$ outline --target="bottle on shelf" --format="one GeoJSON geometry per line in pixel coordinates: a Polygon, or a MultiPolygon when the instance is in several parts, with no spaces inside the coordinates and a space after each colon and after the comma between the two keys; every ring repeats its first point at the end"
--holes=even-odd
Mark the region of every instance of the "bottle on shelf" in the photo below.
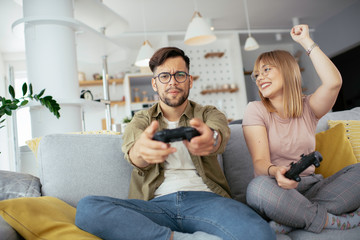
{"type": "Polygon", "coordinates": [[[134,90],[134,102],[140,102],[139,89],[140,88],[136,88],[132,89],[134,90]]]}

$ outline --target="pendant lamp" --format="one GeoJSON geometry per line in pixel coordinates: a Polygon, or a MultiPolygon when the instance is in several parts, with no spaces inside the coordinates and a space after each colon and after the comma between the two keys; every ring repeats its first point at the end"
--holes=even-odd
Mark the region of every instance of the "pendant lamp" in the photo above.
{"type": "Polygon", "coordinates": [[[149,41],[147,40],[146,39],[143,43],[143,44],[140,49],[135,62],[135,65],[139,67],[148,67],[150,59],[154,53],[154,50],[151,45],[149,41]]]}
{"type": "Polygon", "coordinates": [[[150,59],[154,53],[155,52],[150,43],[147,39],[146,28],[145,18],[144,1],[142,5],[142,9],[143,15],[142,13],[143,20],[144,32],[144,36],[145,40],[142,45],[139,51],[135,62],[135,66],[142,67],[149,67],[149,63],[150,59]]]}
{"type": "Polygon", "coordinates": [[[245,12],[247,24],[248,32],[248,37],[245,42],[244,49],[246,51],[250,51],[255,50],[259,48],[259,46],[256,40],[251,36],[250,25],[248,13],[247,4],[247,0],[243,0],[245,12]]]}
{"type": "Polygon", "coordinates": [[[185,36],[184,43],[191,46],[195,46],[208,44],[216,40],[216,38],[215,34],[211,31],[210,26],[202,17],[200,13],[197,11],[195,11],[187,29],[185,36]]]}

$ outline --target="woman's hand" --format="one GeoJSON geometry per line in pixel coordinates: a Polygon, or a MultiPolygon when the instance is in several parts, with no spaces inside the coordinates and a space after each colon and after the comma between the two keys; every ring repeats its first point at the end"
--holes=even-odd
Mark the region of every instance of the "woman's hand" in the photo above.
{"type": "Polygon", "coordinates": [[[289,167],[282,167],[280,166],[276,168],[275,177],[279,186],[284,189],[294,189],[298,186],[298,182],[295,181],[287,178],[284,176],[285,174],[289,169],[289,167]]]}
{"type": "Polygon", "coordinates": [[[313,42],[310,37],[308,25],[304,25],[306,24],[302,25],[297,25],[292,28],[290,34],[293,40],[301,45],[307,49],[313,42]]]}

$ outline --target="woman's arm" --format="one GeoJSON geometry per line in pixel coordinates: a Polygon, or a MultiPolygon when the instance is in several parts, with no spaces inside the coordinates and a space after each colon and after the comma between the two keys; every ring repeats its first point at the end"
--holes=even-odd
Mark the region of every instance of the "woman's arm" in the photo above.
{"type": "Polygon", "coordinates": [[[324,115],[331,110],[337,98],[340,89],[342,84],[342,79],[340,73],[336,67],[332,62],[317,45],[314,45],[314,41],[310,38],[309,34],[309,30],[307,25],[299,25],[293,27],[291,31],[291,35],[294,41],[298,42],[304,49],[308,51],[309,56],[320,79],[322,83],[312,95],[310,99],[310,104],[311,108],[317,117],[320,118],[324,115]]]}
{"type": "Polygon", "coordinates": [[[265,126],[243,126],[243,131],[246,143],[252,158],[254,168],[256,175],[264,175],[275,176],[276,179],[279,186],[285,189],[292,189],[297,187],[298,183],[293,180],[287,179],[284,175],[288,168],[280,166],[275,166],[271,164],[270,158],[269,145],[267,133],[265,126]]]}
{"type": "MultiPolygon", "coordinates": [[[[243,131],[246,143],[252,158],[253,162],[254,168],[256,175],[268,175],[267,170],[271,165],[269,147],[267,134],[265,126],[243,126],[243,131]]],[[[274,170],[273,167],[271,167],[270,170],[274,170]]]]}

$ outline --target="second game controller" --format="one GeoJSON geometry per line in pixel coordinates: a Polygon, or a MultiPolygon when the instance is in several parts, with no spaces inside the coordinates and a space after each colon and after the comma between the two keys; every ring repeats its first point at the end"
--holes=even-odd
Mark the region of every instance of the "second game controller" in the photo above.
{"type": "Polygon", "coordinates": [[[200,134],[195,128],[189,127],[178,127],[180,128],[170,129],[165,129],[161,131],[155,133],[153,137],[153,140],[161,141],[166,143],[179,141],[186,140],[190,141],[193,137],[200,136],[200,134]]]}
{"type": "Polygon", "coordinates": [[[315,151],[307,155],[302,154],[301,158],[298,162],[294,163],[293,161],[290,165],[291,165],[290,169],[285,173],[285,177],[296,181],[299,182],[301,181],[299,174],[309,167],[309,166],[313,164],[316,166],[314,167],[319,167],[322,160],[323,159],[321,155],[318,151],[315,151]]]}

